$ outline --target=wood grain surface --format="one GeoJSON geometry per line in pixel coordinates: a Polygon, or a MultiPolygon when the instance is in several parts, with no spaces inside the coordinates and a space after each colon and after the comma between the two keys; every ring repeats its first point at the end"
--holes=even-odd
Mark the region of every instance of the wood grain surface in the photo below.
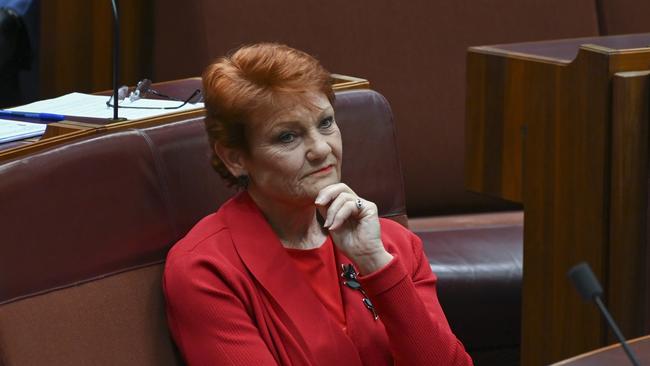
{"type": "Polygon", "coordinates": [[[582,45],[573,61],[543,57],[517,52],[517,47],[510,46],[507,51],[492,47],[472,47],[468,53],[468,79],[466,151],[466,185],[471,190],[524,203],[524,263],[522,325],[522,365],[547,364],[606,345],[611,339],[594,305],[583,303],[566,278],[566,271],[578,262],[587,261],[605,287],[605,300],[627,336],[639,336],[649,332],[647,224],[648,191],[648,72],[630,73],[626,72],[650,69],[650,49],[615,50],[600,46],[582,45]]]}

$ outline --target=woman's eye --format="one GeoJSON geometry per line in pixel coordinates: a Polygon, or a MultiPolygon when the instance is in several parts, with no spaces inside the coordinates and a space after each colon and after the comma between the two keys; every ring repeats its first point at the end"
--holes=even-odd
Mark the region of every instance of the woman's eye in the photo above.
{"type": "Polygon", "coordinates": [[[319,127],[323,129],[326,129],[331,127],[334,123],[334,118],[332,117],[327,117],[321,121],[319,127]]]}
{"type": "Polygon", "coordinates": [[[282,143],[289,143],[293,142],[296,137],[297,136],[293,133],[289,132],[286,132],[279,135],[278,140],[282,143]]]}

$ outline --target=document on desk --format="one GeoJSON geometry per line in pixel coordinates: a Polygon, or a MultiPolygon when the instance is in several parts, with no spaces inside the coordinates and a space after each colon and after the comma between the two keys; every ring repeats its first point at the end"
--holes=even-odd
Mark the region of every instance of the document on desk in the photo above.
{"type": "Polygon", "coordinates": [[[45,124],[0,119],[0,143],[5,143],[43,135],[47,125],[45,124]]]}
{"type": "MultiPolygon", "coordinates": [[[[102,96],[79,93],[71,93],[56,98],[44,100],[13,108],[7,109],[12,111],[61,114],[60,115],[108,119],[113,117],[113,108],[108,106],[106,102],[109,100],[109,96],[102,96]]],[[[176,107],[181,105],[182,101],[176,101],[144,98],[132,102],[127,99],[119,103],[119,117],[123,117],[129,120],[133,120],[149,118],[184,111],[199,109],[204,107],[204,103],[189,103],[180,108],[168,109],[161,109],[163,108],[176,107]]]]}

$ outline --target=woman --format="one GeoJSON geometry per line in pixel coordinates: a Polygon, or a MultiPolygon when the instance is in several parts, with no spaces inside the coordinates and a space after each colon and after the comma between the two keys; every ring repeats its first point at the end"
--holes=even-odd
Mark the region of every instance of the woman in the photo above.
{"type": "Polygon", "coordinates": [[[471,360],[450,330],[436,297],[434,277],[416,236],[396,223],[378,218],[376,205],[358,196],[340,180],[342,150],[340,133],[335,121],[329,73],[311,56],[283,45],[260,44],[241,48],[231,56],[217,60],[202,75],[207,110],[206,127],[214,150],[213,165],[223,178],[243,190],[214,213],[201,220],[169,253],[164,276],[164,286],[170,330],[189,365],[471,365],[471,360]]]}

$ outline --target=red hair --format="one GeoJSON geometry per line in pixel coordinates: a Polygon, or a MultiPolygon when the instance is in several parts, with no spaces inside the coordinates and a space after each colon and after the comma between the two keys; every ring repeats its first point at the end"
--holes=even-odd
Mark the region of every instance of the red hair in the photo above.
{"type": "MultiPolygon", "coordinates": [[[[306,53],[281,44],[269,43],[262,43],[241,47],[232,54],[218,59],[206,68],[202,76],[206,113],[205,124],[211,146],[217,143],[229,148],[235,148],[248,151],[248,144],[246,136],[246,129],[254,112],[267,108],[272,108],[276,99],[282,97],[304,98],[308,92],[324,93],[332,104],[334,99],[329,72],[324,69],[316,59],[306,53]]],[[[231,174],[215,152],[213,147],[212,166],[231,185],[242,185],[241,180],[231,174]]]]}

